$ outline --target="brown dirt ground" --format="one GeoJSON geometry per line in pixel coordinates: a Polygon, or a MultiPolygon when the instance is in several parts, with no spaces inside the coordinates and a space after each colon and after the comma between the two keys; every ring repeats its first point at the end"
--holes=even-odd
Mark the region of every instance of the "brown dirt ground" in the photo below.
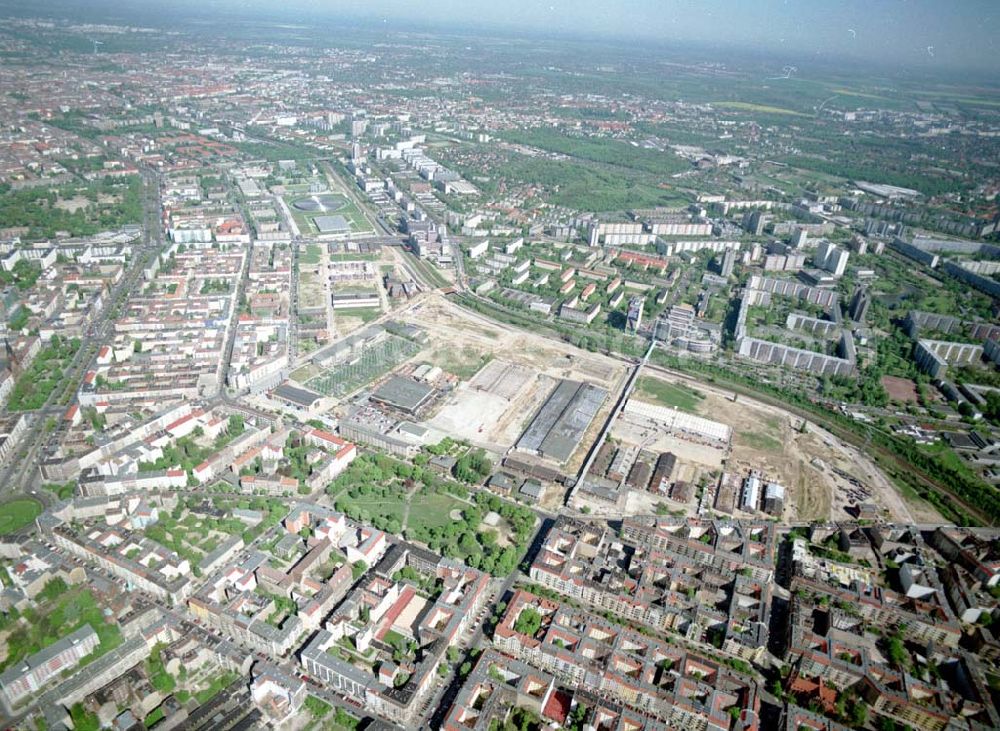
{"type": "Polygon", "coordinates": [[[890,376],[882,376],[881,381],[891,400],[899,402],[918,402],[918,395],[916,389],[916,385],[912,380],[908,379],[890,376]]]}
{"type": "Polygon", "coordinates": [[[903,498],[868,457],[811,423],[806,423],[805,432],[800,431],[802,420],[779,409],[741,396],[733,403],[731,393],[686,378],[668,375],[650,368],[646,375],[655,375],[666,381],[680,381],[706,395],[697,408],[699,415],[728,424],[735,429],[732,450],[726,466],[727,471],[759,469],[785,486],[788,491],[784,519],[788,521],[842,519],[851,517],[845,510],[852,500],[849,495],[850,483],[833,471],[834,467],[855,478],[870,492],[870,501],[880,505],[891,519],[904,522],[941,520],[927,503],[903,498]]]}

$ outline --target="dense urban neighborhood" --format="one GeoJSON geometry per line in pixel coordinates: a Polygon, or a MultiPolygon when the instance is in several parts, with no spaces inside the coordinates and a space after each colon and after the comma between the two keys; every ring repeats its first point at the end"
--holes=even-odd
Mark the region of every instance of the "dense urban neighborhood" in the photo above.
{"type": "Polygon", "coordinates": [[[833,70],[807,79],[755,57],[720,60],[630,48],[362,26],[124,20],[1,5],[0,44],[0,726],[19,729],[321,729],[821,731],[984,731],[1000,725],[1000,459],[1000,89],[992,82],[870,78],[833,70]]]}

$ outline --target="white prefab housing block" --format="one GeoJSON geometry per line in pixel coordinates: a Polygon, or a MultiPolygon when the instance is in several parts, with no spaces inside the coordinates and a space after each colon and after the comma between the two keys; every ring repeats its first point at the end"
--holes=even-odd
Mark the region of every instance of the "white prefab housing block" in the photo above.
{"type": "Polygon", "coordinates": [[[489,240],[484,240],[469,247],[468,254],[471,259],[476,259],[484,255],[489,249],[489,240]]]}
{"type": "Polygon", "coordinates": [[[506,244],[504,250],[505,254],[511,255],[515,253],[523,246],[524,242],[524,238],[519,238],[506,244]]]}

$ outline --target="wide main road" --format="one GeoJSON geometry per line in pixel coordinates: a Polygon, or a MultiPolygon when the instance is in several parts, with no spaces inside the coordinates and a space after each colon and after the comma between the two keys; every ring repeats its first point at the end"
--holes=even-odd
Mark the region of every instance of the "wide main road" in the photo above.
{"type": "Polygon", "coordinates": [[[143,183],[143,236],[126,274],[112,289],[104,307],[89,326],[81,340],[81,344],[64,375],[64,383],[54,390],[43,405],[33,412],[32,420],[21,440],[18,450],[0,470],[0,489],[4,494],[26,492],[39,480],[38,461],[50,431],[47,427],[51,419],[61,418],[63,410],[59,402],[67,394],[76,390],[97,353],[97,349],[110,333],[120,305],[136,287],[144,269],[161,250],[163,243],[159,179],[153,171],[145,169],[141,172],[143,183]]]}

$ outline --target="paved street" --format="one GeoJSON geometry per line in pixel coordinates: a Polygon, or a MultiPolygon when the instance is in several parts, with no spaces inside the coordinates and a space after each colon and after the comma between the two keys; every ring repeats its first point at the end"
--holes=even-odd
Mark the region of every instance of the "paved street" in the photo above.
{"type": "Polygon", "coordinates": [[[80,346],[64,376],[65,387],[55,389],[40,409],[32,413],[32,420],[11,460],[0,469],[0,488],[5,498],[34,490],[33,497],[46,501],[51,498],[36,488],[42,483],[37,465],[49,435],[50,418],[59,420],[67,407],[58,402],[70,403],[66,395],[75,392],[95,357],[100,346],[110,335],[119,309],[141,280],[143,270],[161,252],[163,245],[163,233],[160,221],[160,185],[157,175],[148,169],[142,169],[144,222],[141,242],[124,277],[111,291],[99,315],[88,327],[80,346]]]}

